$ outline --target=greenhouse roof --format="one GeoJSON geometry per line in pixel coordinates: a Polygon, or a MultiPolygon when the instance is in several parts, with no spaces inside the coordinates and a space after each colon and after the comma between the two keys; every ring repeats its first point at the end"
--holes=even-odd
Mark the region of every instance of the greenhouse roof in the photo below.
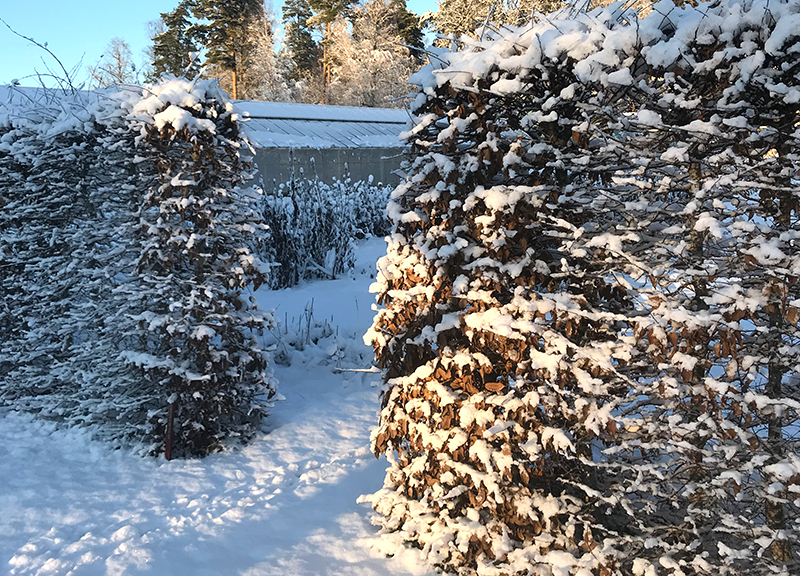
{"type": "Polygon", "coordinates": [[[254,145],[259,148],[398,148],[403,146],[398,136],[411,120],[406,110],[269,102],[237,101],[236,105],[242,111],[245,118],[245,133],[254,145]]]}

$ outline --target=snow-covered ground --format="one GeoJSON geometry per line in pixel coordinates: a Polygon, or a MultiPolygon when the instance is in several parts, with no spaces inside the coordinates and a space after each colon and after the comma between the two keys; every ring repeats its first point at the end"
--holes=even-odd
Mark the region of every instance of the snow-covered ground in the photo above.
{"type": "Polygon", "coordinates": [[[96,575],[149,574],[160,576],[287,576],[425,574],[411,551],[401,551],[391,560],[378,553],[394,547],[379,539],[369,521],[372,510],[355,502],[358,496],[380,489],[386,463],[375,459],[369,451],[369,431],[376,421],[379,374],[335,371],[335,366],[368,368],[371,353],[359,339],[370,323],[372,297],[368,292],[375,261],[384,250],[383,240],[373,239],[360,246],[358,266],[351,277],[310,283],[288,290],[257,293],[260,303],[276,310],[276,317],[290,324],[289,333],[309,326],[303,314],[313,300],[314,318],[327,320],[334,329],[331,335],[301,352],[289,350],[290,366],[274,366],[285,401],[277,403],[265,424],[265,432],[243,449],[189,461],[142,458],[91,440],[83,430],[62,430],[17,413],[0,414],[0,574],[85,576],[96,575]]]}

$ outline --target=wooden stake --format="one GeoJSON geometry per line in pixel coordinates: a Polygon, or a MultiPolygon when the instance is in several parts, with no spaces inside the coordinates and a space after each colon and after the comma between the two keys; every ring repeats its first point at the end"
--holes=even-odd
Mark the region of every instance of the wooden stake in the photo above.
{"type": "Polygon", "coordinates": [[[165,439],[165,456],[167,461],[172,460],[172,454],[174,431],[174,410],[175,406],[174,403],[169,403],[168,415],[165,439]]]}

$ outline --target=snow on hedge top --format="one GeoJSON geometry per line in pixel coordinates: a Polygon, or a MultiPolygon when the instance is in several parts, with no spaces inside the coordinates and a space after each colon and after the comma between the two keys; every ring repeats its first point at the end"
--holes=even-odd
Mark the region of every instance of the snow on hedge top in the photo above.
{"type": "Polygon", "coordinates": [[[90,130],[92,118],[89,108],[96,99],[96,94],[90,92],[77,90],[72,91],[55,89],[25,87],[8,85],[0,87],[0,128],[34,128],[43,133],[59,133],[71,130],[90,130]]]}
{"type": "MultiPolygon", "coordinates": [[[[191,81],[179,78],[170,78],[156,84],[143,87],[140,98],[132,97],[124,102],[130,107],[129,116],[133,119],[151,122],[160,130],[169,125],[176,131],[186,128],[191,132],[214,131],[216,126],[212,120],[197,118],[190,111],[201,111],[205,103],[214,100],[224,103],[226,115],[234,113],[234,107],[214,80],[191,81]]],[[[119,93],[125,95],[125,90],[119,93]]]]}
{"type": "MultiPolygon", "coordinates": [[[[629,69],[638,57],[648,64],[657,68],[708,66],[706,62],[698,64],[691,57],[690,44],[709,44],[720,41],[724,46],[715,46],[716,55],[713,64],[717,66],[736,59],[739,65],[730,78],[749,81],[760,68],[765,56],[757,42],[741,42],[740,33],[749,30],[772,30],[762,49],[768,54],[800,52],[800,0],[725,0],[680,8],[671,0],[660,0],[646,17],[640,19],[620,2],[586,12],[576,12],[567,7],[523,28],[505,27],[500,36],[472,42],[460,52],[441,51],[433,61],[411,77],[408,82],[420,86],[425,94],[432,95],[433,89],[448,82],[454,85],[471,86],[495,72],[515,75],[560,61],[573,61],[576,77],[582,82],[596,82],[606,86],[630,84],[633,80],[629,69]]],[[[489,90],[502,94],[526,89],[522,83],[513,85],[499,76],[489,90]]],[[[800,100],[797,88],[787,90],[787,98],[800,100]]],[[[414,104],[420,107],[426,98],[422,93],[414,104]]]]}
{"type": "MultiPolygon", "coordinates": [[[[122,118],[126,120],[156,126],[159,130],[169,125],[177,131],[186,128],[191,132],[214,131],[214,122],[208,119],[198,118],[191,112],[200,112],[209,101],[217,101],[224,105],[224,114],[235,114],[235,108],[214,80],[191,81],[174,77],[166,78],[155,84],[142,86],[120,86],[96,91],[47,89],[12,86],[0,86],[0,126],[35,128],[44,134],[62,133],[71,130],[90,131],[94,121],[104,122],[122,118]]],[[[203,114],[214,114],[213,110],[206,110],[203,114]]]]}

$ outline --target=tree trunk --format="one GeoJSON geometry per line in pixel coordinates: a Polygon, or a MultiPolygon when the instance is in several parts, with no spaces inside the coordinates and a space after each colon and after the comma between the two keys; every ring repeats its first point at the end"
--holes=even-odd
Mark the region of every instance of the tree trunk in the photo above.
{"type": "MultiPolygon", "coordinates": [[[[768,375],[765,393],[771,399],[781,399],[782,385],[782,379],[787,370],[785,366],[774,355],[768,366],[768,375]]],[[[782,453],[782,439],[783,433],[781,417],[774,414],[768,420],[768,434],[767,439],[768,449],[772,454],[771,463],[777,461],[782,453]]],[[[786,514],[782,504],[768,500],[765,502],[765,514],[767,526],[773,530],[778,531],[786,528],[786,514]]],[[[792,562],[792,547],[789,541],[784,539],[775,539],[770,546],[770,550],[775,560],[785,563],[792,562]]],[[[775,311],[770,313],[770,322],[773,333],[781,334],[782,317],[775,303],[775,311]]]]}
{"type": "Polygon", "coordinates": [[[232,76],[232,91],[231,93],[232,99],[237,100],[238,98],[238,88],[237,67],[236,56],[235,51],[231,53],[234,61],[234,66],[231,72],[232,76]]]}
{"type": "Polygon", "coordinates": [[[321,100],[322,105],[329,103],[327,97],[328,89],[330,82],[330,67],[328,59],[328,44],[330,40],[332,26],[332,22],[326,22],[324,35],[322,43],[323,49],[323,82],[321,100]]]}
{"type": "MultiPolygon", "coordinates": [[[[332,73],[330,63],[326,62],[325,90],[327,94],[328,88],[331,83],[331,79],[332,73]]],[[[328,22],[326,25],[326,37],[329,41],[332,33],[332,22],[328,22]]]]}

